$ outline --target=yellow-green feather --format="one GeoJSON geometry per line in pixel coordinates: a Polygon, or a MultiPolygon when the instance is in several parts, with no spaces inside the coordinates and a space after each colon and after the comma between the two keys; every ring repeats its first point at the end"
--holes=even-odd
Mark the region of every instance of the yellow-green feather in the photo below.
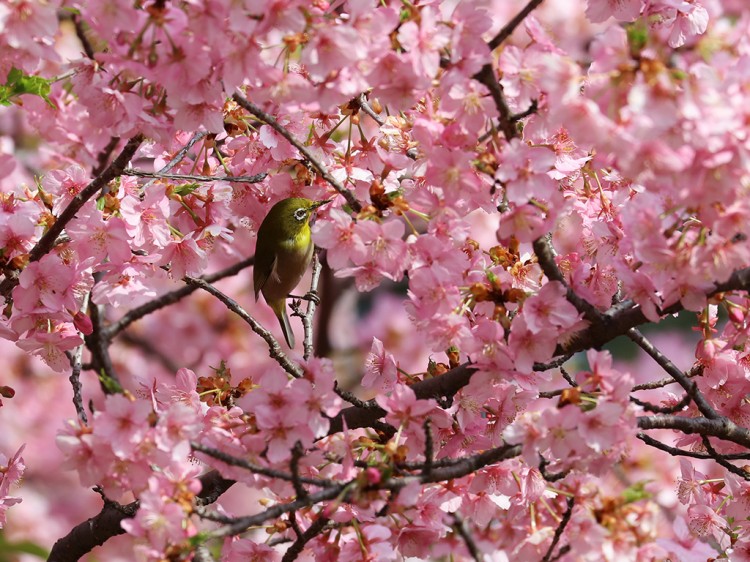
{"type": "Polygon", "coordinates": [[[312,258],[313,248],[309,223],[310,214],[317,205],[312,201],[302,198],[289,198],[275,204],[263,221],[258,231],[254,269],[254,289],[256,301],[261,292],[279,320],[286,341],[290,348],[294,347],[295,340],[286,311],[286,298],[299,282],[307,269],[312,258]],[[295,218],[295,211],[301,209],[308,211],[301,221],[295,218]]]}

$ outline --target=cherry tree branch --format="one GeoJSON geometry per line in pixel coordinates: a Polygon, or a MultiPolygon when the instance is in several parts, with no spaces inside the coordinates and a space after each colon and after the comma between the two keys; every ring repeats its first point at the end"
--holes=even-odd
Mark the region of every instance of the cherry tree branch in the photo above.
{"type": "Polygon", "coordinates": [[[491,39],[488,43],[489,49],[494,50],[512,35],[515,30],[531,12],[539,6],[544,0],[530,0],[526,6],[500,30],[496,36],[491,39]]]}
{"type": "Polygon", "coordinates": [[[712,436],[729,441],[750,449],[750,430],[737,425],[727,418],[709,419],[698,417],[686,417],[671,415],[657,415],[648,417],[637,417],[637,426],[642,429],[668,429],[677,430],[687,434],[695,434],[712,436]]]}
{"type": "Polygon", "coordinates": [[[321,514],[313,522],[304,533],[300,534],[297,539],[287,550],[282,558],[282,562],[291,562],[297,559],[307,543],[323,531],[330,520],[328,518],[321,514]]]}
{"type": "Polygon", "coordinates": [[[716,451],[712,445],[708,436],[702,435],[702,441],[710,457],[721,466],[730,472],[746,480],[750,481],[750,473],[732,464],[721,454],[716,451]]]}
{"type": "MultiPolygon", "coordinates": [[[[313,320],[315,313],[317,304],[314,298],[310,298],[307,303],[307,311],[301,316],[304,330],[303,350],[304,348],[303,356],[304,360],[308,360],[312,356],[314,351],[313,342],[313,320]]],[[[310,294],[317,295],[317,290],[320,278],[322,268],[319,256],[319,250],[316,248],[313,255],[312,266],[312,273],[310,290],[310,294]]]]}
{"type": "Polygon", "coordinates": [[[235,93],[232,98],[243,108],[263,122],[267,124],[288,141],[303,155],[320,174],[323,179],[327,182],[339,193],[346,199],[350,207],[356,212],[361,211],[361,205],[352,192],[343,185],[330,173],[325,165],[314,155],[310,149],[298,140],[283,126],[271,115],[262,110],[260,107],[251,102],[239,93],[235,93]]]}
{"type": "Polygon", "coordinates": [[[680,384],[689,396],[695,403],[701,413],[708,419],[717,419],[721,417],[698,389],[696,382],[692,381],[650,342],[635,328],[632,328],[627,331],[627,336],[646,352],[650,356],[673,378],[680,384]]]}
{"type": "Polygon", "coordinates": [[[309,478],[284,472],[279,470],[253,464],[241,458],[235,457],[217,449],[200,444],[196,442],[191,442],[191,450],[203,453],[228,465],[245,469],[252,473],[293,483],[295,479],[299,482],[319,487],[323,487],[335,485],[333,481],[325,479],[309,478]]]}
{"type": "MultiPolygon", "coordinates": [[[[103,306],[92,303],[90,307],[90,316],[93,327],[92,333],[85,337],[86,346],[91,353],[91,361],[93,370],[101,377],[102,374],[119,385],[119,379],[113,365],[109,351],[109,343],[103,335],[103,306]]],[[[106,383],[102,381],[101,387],[106,394],[111,392],[106,383]]]]}
{"type": "Polygon", "coordinates": [[[577,310],[585,316],[587,320],[595,324],[601,323],[603,318],[602,314],[599,310],[584,299],[578,296],[568,285],[554,260],[554,251],[548,236],[542,236],[533,242],[533,248],[539,264],[542,270],[549,280],[560,282],[566,289],[566,299],[573,304],[577,310]]]}
{"type": "Polygon", "coordinates": [[[483,557],[466,524],[465,520],[457,512],[452,514],[454,521],[452,527],[464,541],[471,556],[476,562],[482,562],[483,557]]]}
{"type": "Polygon", "coordinates": [[[211,294],[223,303],[228,309],[236,314],[247,323],[256,334],[257,334],[268,344],[270,357],[274,359],[287,373],[296,378],[301,377],[303,373],[301,368],[290,359],[282,350],[281,346],[271,333],[267,330],[256,320],[251,316],[235,301],[201,278],[185,277],[185,282],[202,289],[211,294]]]}
{"type": "Polygon", "coordinates": [[[367,100],[367,97],[365,93],[361,93],[356,99],[357,103],[364,113],[371,117],[377,124],[381,126],[385,124],[385,120],[372,109],[367,100]]]}
{"type": "Polygon", "coordinates": [[[507,141],[519,136],[518,128],[512,118],[512,114],[505,98],[502,86],[498,80],[492,64],[487,63],[472,77],[486,86],[489,90],[499,114],[499,126],[507,141]]]}
{"type": "MultiPolygon", "coordinates": [[[[463,477],[484,467],[520,455],[521,445],[506,445],[461,459],[453,465],[442,468],[435,468],[428,474],[386,479],[381,483],[367,487],[364,491],[397,491],[411,483],[416,482],[423,484],[440,482],[463,477]]],[[[284,504],[277,504],[257,514],[237,518],[234,523],[218,529],[208,534],[208,538],[220,538],[240,534],[252,527],[260,525],[269,520],[277,518],[284,514],[334,499],[341,502],[347,502],[359,489],[360,483],[355,479],[325,489],[284,504]]]]}
{"type": "MultiPolygon", "coordinates": [[[[127,312],[119,319],[103,328],[103,334],[109,341],[134,322],[157,310],[176,303],[199,289],[198,285],[187,285],[176,290],[166,293],[127,312]]],[[[199,277],[208,283],[213,283],[227,277],[235,275],[244,269],[253,265],[255,257],[250,257],[215,273],[199,277]]]]}
{"type": "MultiPolygon", "coordinates": [[[[555,532],[551,543],[545,555],[542,559],[542,562],[550,562],[552,559],[552,555],[566,527],[570,520],[575,502],[575,497],[569,497],[567,500],[567,507],[560,522],[555,530],[555,532]]],[[[561,554],[565,547],[560,550],[561,554]]]]}
{"type": "Polygon", "coordinates": [[[176,174],[161,172],[148,172],[131,168],[126,168],[122,175],[146,178],[179,180],[180,181],[209,182],[221,181],[237,183],[258,183],[264,180],[268,174],[264,172],[251,176],[208,176],[185,174],[176,174]]]}
{"type": "MultiPolygon", "coordinates": [[[[56,541],[51,550],[47,562],[76,562],[82,557],[96,547],[103,544],[112,537],[125,533],[120,523],[125,519],[135,517],[140,503],[136,501],[124,506],[120,505],[115,502],[106,502],[99,514],[81,523],[75,527],[65,536],[56,541]]],[[[214,470],[200,477],[202,488],[198,498],[201,504],[212,503],[235,483],[223,478],[214,470]]]]}

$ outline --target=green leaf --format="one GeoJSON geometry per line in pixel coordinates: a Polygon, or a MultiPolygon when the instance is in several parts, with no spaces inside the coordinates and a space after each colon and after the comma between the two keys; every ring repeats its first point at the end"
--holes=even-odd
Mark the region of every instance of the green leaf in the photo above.
{"type": "Polygon", "coordinates": [[[38,76],[26,75],[20,70],[14,67],[8,73],[6,83],[0,86],[0,104],[5,105],[10,105],[16,101],[12,99],[25,94],[40,96],[50,106],[55,107],[49,98],[51,87],[51,81],[38,76]]]}
{"type": "Polygon", "coordinates": [[[622,495],[623,501],[627,504],[651,498],[652,494],[645,490],[646,483],[648,485],[649,480],[644,480],[635,483],[623,491],[622,495]]]}
{"type": "Polygon", "coordinates": [[[48,551],[32,541],[24,541],[15,543],[11,543],[7,541],[2,532],[0,532],[0,562],[11,562],[18,559],[18,554],[30,554],[38,557],[42,560],[46,560],[48,556],[48,551]]]}
{"type": "Polygon", "coordinates": [[[195,183],[187,183],[178,185],[173,187],[172,192],[181,196],[189,195],[201,186],[199,183],[193,182],[195,183]]]}
{"type": "Polygon", "coordinates": [[[106,394],[123,394],[124,390],[118,381],[111,377],[103,370],[99,374],[99,380],[105,390],[106,394]]]}
{"type": "Polygon", "coordinates": [[[642,20],[639,20],[629,25],[626,28],[628,43],[629,43],[631,56],[639,56],[641,52],[646,46],[648,42],[648,28],[642,20]]]}

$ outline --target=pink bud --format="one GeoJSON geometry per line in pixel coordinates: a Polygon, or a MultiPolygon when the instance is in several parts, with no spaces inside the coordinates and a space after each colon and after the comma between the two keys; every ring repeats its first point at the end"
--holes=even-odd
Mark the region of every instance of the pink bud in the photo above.
{"type": "Polygon", "coordinates": [[[90,335],[93,331],[93,325],[91,320],[89,316],[80,311],[74,315],[73,320],[75,326],[79,331],[85,335],[90,335]]]}
{"type": "Polygon", "coordinates": [[[703,340],[698,343],[696,350],[696,357],[698,360],[710,362],[713,361],[716,355],[716,346],[714,340],[703,340]]]}
{"type": "Polygon", "coordinates": [[[381,474],[379,470],[373,467],[365,469],[365,474],[368,484],[373,485],[379,484],[381,481],[381,474]]]}

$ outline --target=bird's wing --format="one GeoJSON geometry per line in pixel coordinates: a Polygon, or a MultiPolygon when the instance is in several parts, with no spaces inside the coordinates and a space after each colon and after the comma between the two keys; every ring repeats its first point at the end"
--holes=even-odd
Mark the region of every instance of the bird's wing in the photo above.
{"type": "Polygon", "coordinates": [[[262,262],[266,260],[261,260],[260,262],[255,264],[253,274],[255,300],[257,301],[261,291],[273,273],[275,272],[277,263],[277,256],[275,253],[272,260],[268,264],[262,262]]]}

